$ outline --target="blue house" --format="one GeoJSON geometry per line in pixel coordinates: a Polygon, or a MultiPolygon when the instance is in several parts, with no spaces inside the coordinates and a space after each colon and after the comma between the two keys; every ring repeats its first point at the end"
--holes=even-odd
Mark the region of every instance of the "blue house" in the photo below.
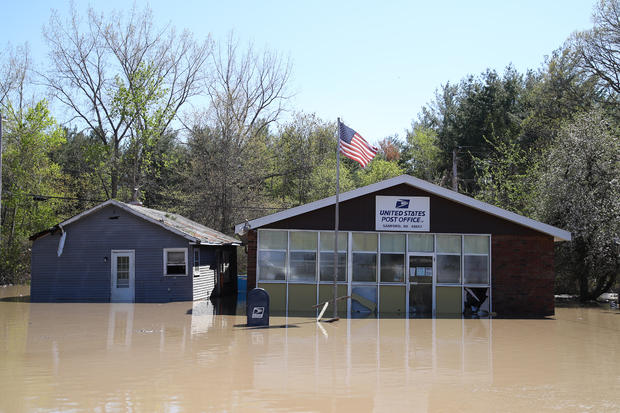
{"type": "Polygon", "coordinates": [[[200,300],[215,295],[235,294],[236,290],[236,247],[242,244],[238,240],[178,215],[112,200],[108,200],[49,229],[32,236],[31,273],[31,301],[36,302],[159,302],[200,300]]]}

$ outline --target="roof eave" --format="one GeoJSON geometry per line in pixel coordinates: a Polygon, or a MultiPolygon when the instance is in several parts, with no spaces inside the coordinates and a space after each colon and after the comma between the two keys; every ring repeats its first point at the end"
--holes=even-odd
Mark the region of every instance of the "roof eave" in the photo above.
{"type": "MultiPolygon", "coordinates": [[[[435,195],[518,224],[554,237],[554,241],[570,241],[572,237],[570,232],[561,229],[517,214],[467,196],[408,175],[400,175],[400,176],[349,191],[340,195],[340,202],[378,191],[390,187],[401,184],[407,184],[435,195]]],[[[299,215],[308,212],[335,204],[336,197],[332,196],[323,199],[243,223],[235,226],[235,233],[239,234],[246,231],[299,215]]]]}

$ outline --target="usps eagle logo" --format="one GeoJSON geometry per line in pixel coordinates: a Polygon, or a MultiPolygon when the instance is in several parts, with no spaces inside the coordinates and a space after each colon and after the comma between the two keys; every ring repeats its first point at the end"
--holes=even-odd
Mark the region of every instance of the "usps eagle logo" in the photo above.
{"type": "Polygon", "coordinates": [[[408,209],[409,207],[410,200],[408,199],[398,199],[396,202],[395,208],[400,209],[408,209]]]}

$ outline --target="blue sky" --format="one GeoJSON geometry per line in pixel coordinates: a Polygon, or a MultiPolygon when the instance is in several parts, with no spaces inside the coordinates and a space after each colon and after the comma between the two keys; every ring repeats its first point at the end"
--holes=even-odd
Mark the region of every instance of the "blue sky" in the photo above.
{"type": "MultiPolygon", "coordinates": [[[[291,58],[293,72],[289,87],[296,94],[290,103],[290,109],[318,114],[323,119],[334,120],[339,116],[369,140],[375,142],[389,135],[398,134],[402,137],[424,105],[433,99],[435,89],[448,82],[457,82],[468,74],[477,74],[491,68],[501,72],[511,62],[520,72],[539,68],[547,55],[559,47],[573,31],[591,28],[590,16],[595,0],[447,1],[303,1],[198,1],[140,1],[137,6],[150,5],[158,23],[170,22],[178,29],[188,28],[199,39],[211,34],[215,40],[225,40],[232,29],[242,42],[252,41],[257,48],[267,47],[291,58]]],[[[52,7],[67,15],[68,1],[7,1],[2,7],[2,23],[0,27],[0,45],[29,43],[35,61],[40,67],[45,65],[46,48],[41,35],[41,28],[48,20],[52,7]]],[[[130,1],[107,0],[105,4],[75,0],[76,7],[83,12],[90,3],[103,12],[131,8],[130,1]]]]}

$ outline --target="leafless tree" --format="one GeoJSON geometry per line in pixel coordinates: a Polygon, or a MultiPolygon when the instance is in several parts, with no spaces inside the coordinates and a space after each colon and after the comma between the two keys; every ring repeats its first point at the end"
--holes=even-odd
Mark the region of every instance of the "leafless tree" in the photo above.
{"type": "Polygon", "coordinates": [[[620,0],[599,0],[595,7],[593,15],[594,28],[586,31],[575,33],[572,38],[581,66],[587,71],[601,79],[604,87],[613,93],[620,93],[620,0]]]}
{"type": "Polygon", "coordinates": [[[229,232],[237,220],[245,218],[250,206],[265,204],[261,200],[262,186],[270,173],[267,169],[272,149],[269,145],[268,128],[280,117],[290,96],[286,88],[291,71],[290,62],[272,51],[256,52],[251,44],[242,51],[232,34],[226,44],[217,48],[212,58],[212,75],[208,81],[207,88],[210,104],[208,111],[203,117],[194,119],[190,141],[193,154],[193,189],[197,198],[193,205],[207,205],[212,208],[195,208],[192,215],[222,231],[229,232]]]}
{"type": "Polygon", "coordinates": [[[212,46],[209,38],[199,43],[187,30],[179,35],[171,25],[160,28],[154,25],[151,10],[147,8],[142,11],[133,8],[126,17],[119,13],[114,13],[108,17],[89,9],[84,22],[73,6],[70,17],[65,21],[55,10],[52,14],[49,23],[44,29],[44,36],[49,46],[50,70],[42,74],[53,95],[68,108],[73,115],[70,121],[82,122],[101,142],[108,150],[109,162],[109,198],[117,197],[120,176],[119,161],[129,137],[138,137],[146,127],[154,134],[163,134],[177,114],[182,105],[191,97],[201,93],[203,89],[205,68],[212,46]],[[155,124],[144,121],[154,109],[161,114],[155,124]],[[145,72],[148,77],[149,87],[145,89],[145,72]]]}
{"type": "Polygon", "coordinates": [[[5,50],[0,52],[0,106],[5,116],[17,119],[29,102],[27,98],[27,90],[31,83],[32,62],[28,46],[27,44],[16,47],[7,46],[5,50]]]}

